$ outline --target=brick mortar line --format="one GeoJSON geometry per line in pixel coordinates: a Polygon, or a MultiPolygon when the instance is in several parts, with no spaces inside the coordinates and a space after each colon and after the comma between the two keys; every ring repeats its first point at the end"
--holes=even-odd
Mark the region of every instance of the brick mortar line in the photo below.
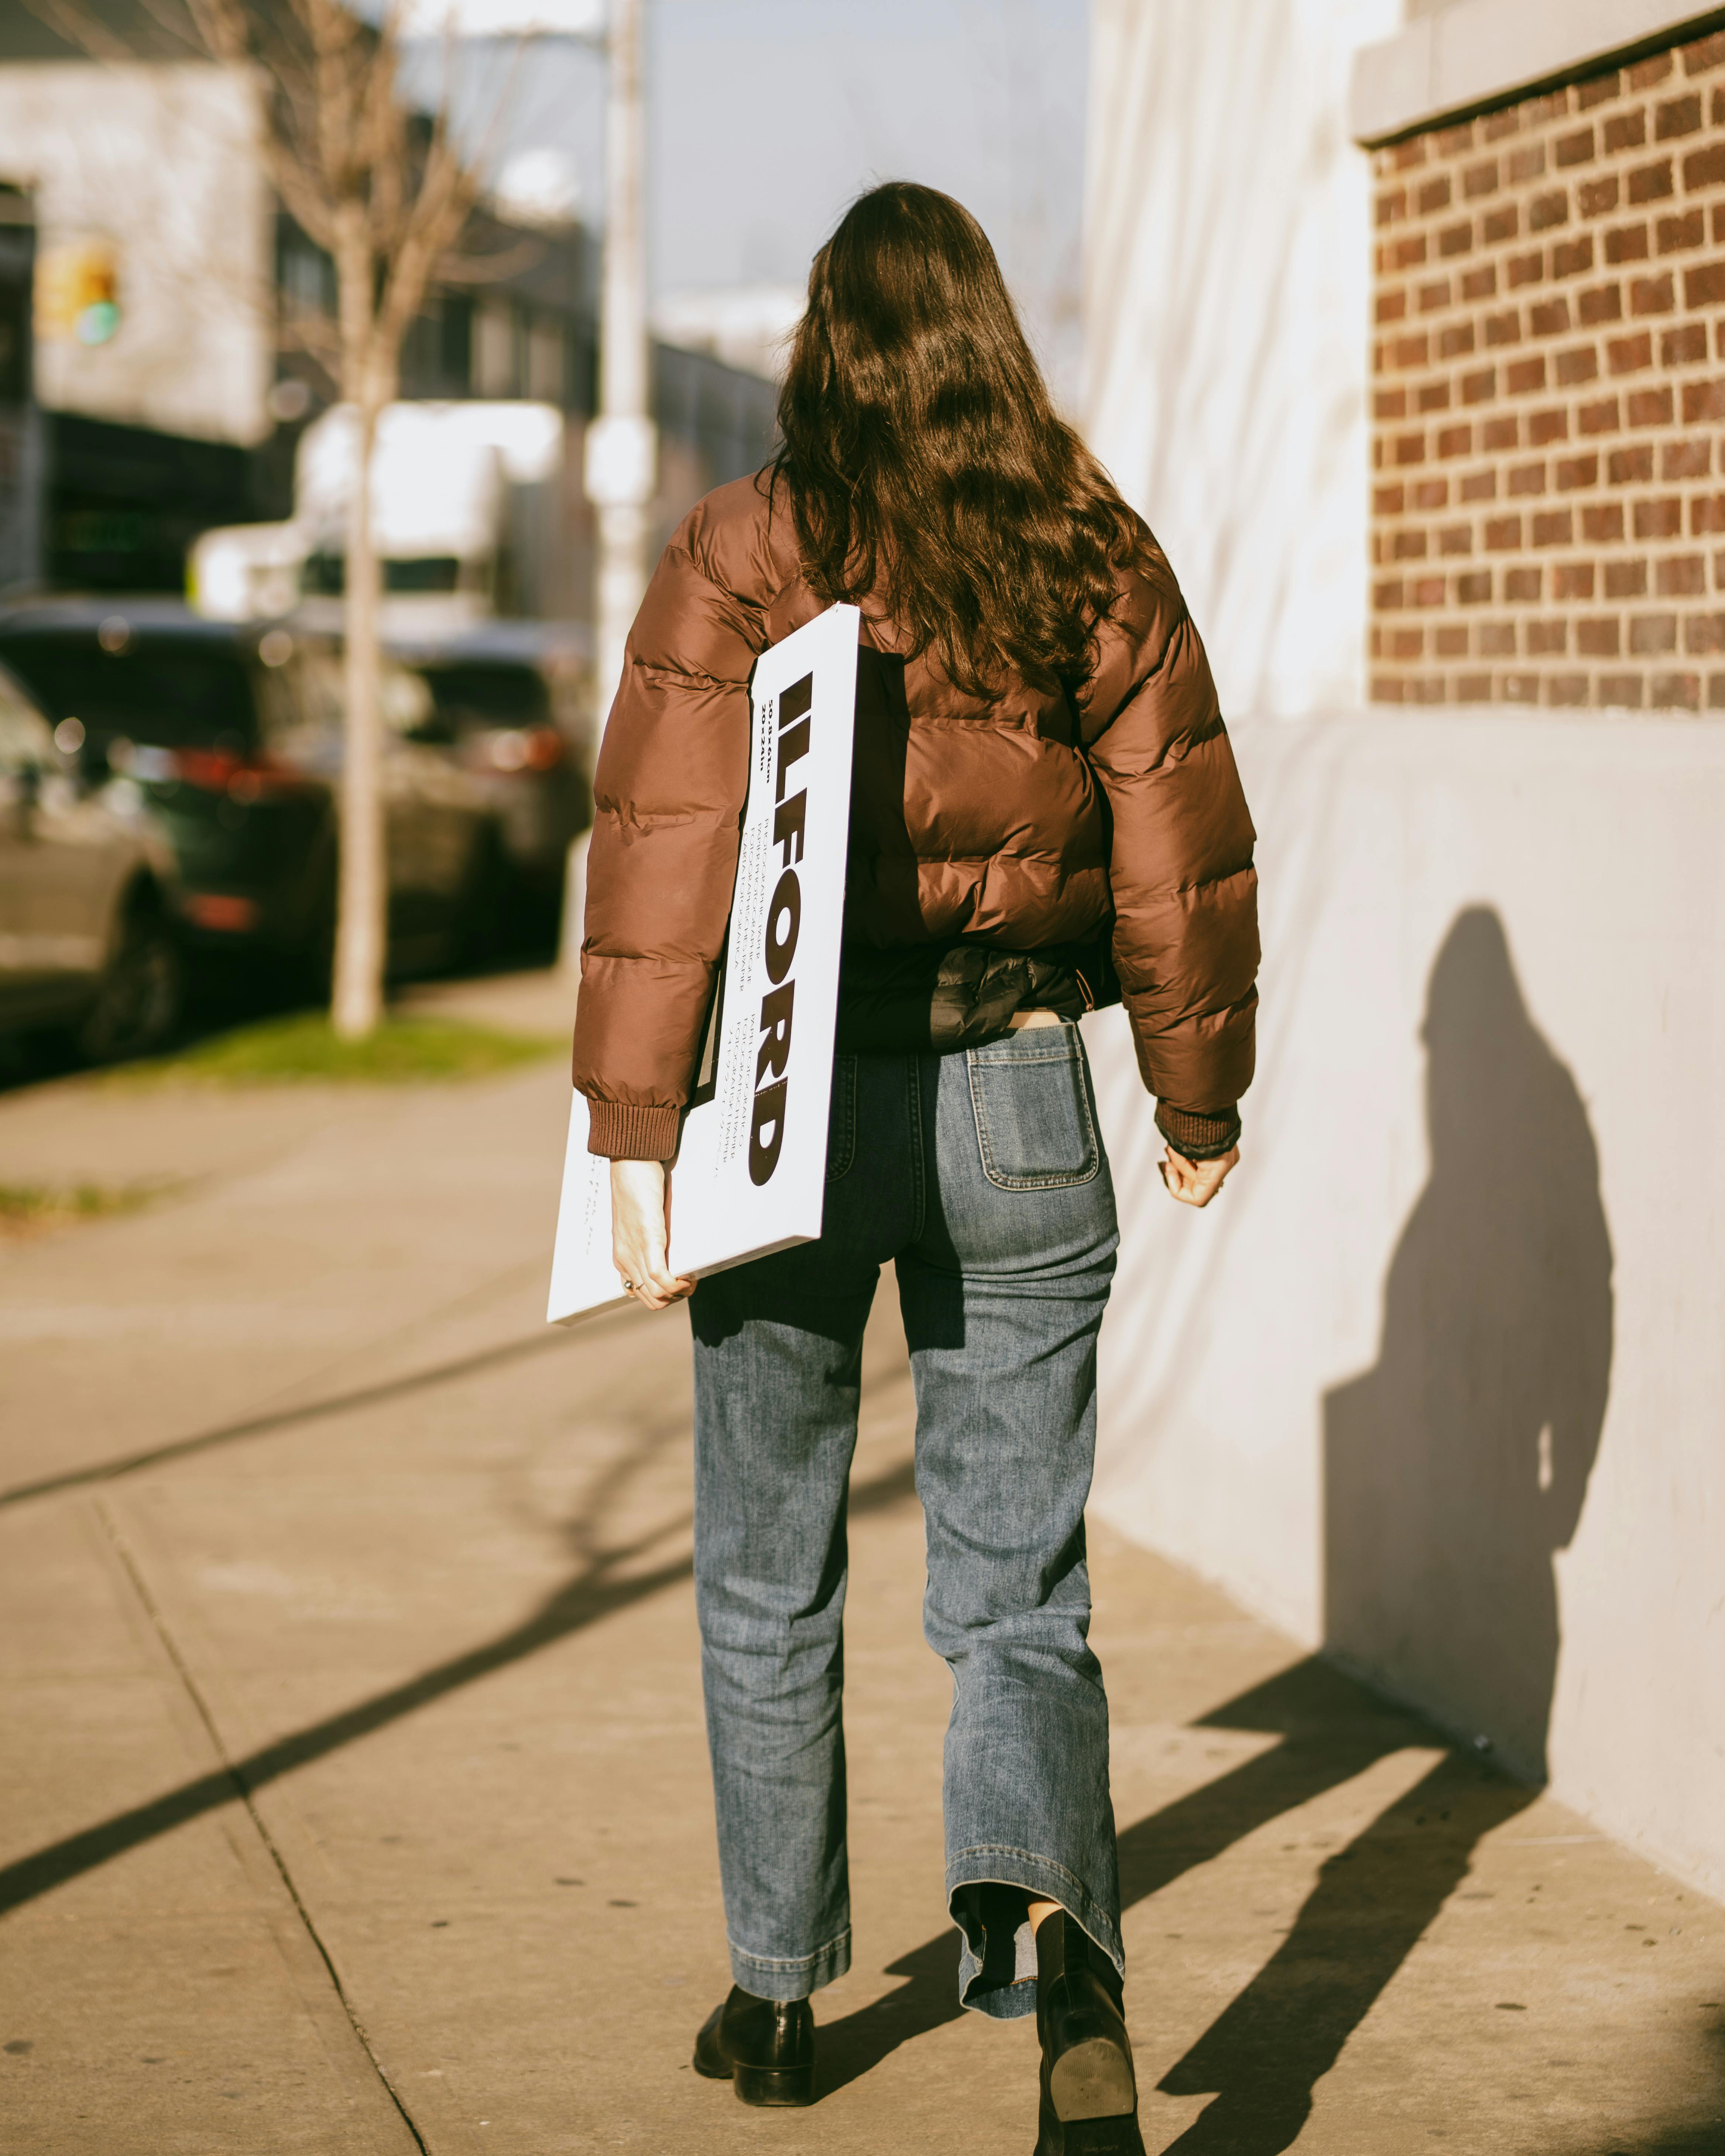
{"type": "MultiPolygon", "coordinates": [[[[1489,340],[1470,351],[1420,360],[1389,360],[1370,369],[1374,395],[1456,383],[1470,375],[1502,373],[1519,360],[1573,358],[1605,345],[1627,345],[1640,336],[1665,343],[1679,330],[1706,330],[1722,300],[1709,300],[1695,306],[1671,306],[1652,315],[1627,315],[1594,323],[1572,323],[1563,330],[1536,330],[1527,336],[1489,340]]],[[[1676,374],[1690,367],[1722,367],[1725,352],[1651,356],[1643,363],[1578,379],[1520,390],[1495,390],[1476,401],[1483,404],[1502,397],[1534,397],[1570,390],[1579,395],[1596,382],[1620,382],[1666,367],[1676,374]]],[[[1725,267],[1725,254],[1705,265],[1713,270],[1725,267]]],[[[1471,409],[1471,403],[1450,409],[1471,409]]]]}
{"type": "Polygon", "coordinates": [[[1439,240],[1439,254],[1424,260],[1385,261],[1382,274],[1398,278],[1442,273],[1445,263],[1460,264],[1484,248],[1561,246],[1568,237],[1608,228],[1614,219],[1626,228],[1672,215],[1677,203],[1694,204],[1717,179],[1689,177],[1697,159],[1710,160],[1717,150],[1722,121],[1709,116],[1697,128],[1663,148],[1653,143],[1600,150],[1593,156],[1531,180],[1504,179],[1490,189],[1434,210],[1397,207],[1392,192],[1379,192],[1373,199],[1372,231],[1374,251],[1393,256],[1405,239],[1439,240]],[[1640,178],[1644,175],[1659,176],[1644,191],[1594,203],[1565,201],[1563,216],[1522,226],[1522,209],[1558,195],[1640,178]],[[1447,254],[1441,250],[1444,234],[1499,218],[1510,210],[1517,214],[1515,232],[1485,233],[1447,254]]]}
{"type": "Polygon", "coordinates": [[[1646,281],[1700,266],[1691,258],[1722,243],[1717,219],[1703,217],[1700,237],[1660,243],[1657,227],[1692,213],[1719,210],[1721,180],[1715,177],[1643,206],[1629,204],[1591,213],[1585,211],[1536,230],[1479,239],[1447,255],[1375,267],[1372,332],[1390,341],[1401,325],[1418,326],[1440,311],[1506,309],[1535,304],[1541,291],[1563,294],[1626,279],[1646,281]],[[1547,268],[1542,259],[1539,273],[1506,280],[1501,287],[1420,306],[1420,290],[1446,280],[1453,285],[1483,270],[1500,270],[1521,259],[1573,246],[1580,240],[1610,239],[1651,227],[1655,244],[1647,254],[1634,253],[1547,268]],[[1378,314],[1376,300],[1409,296],[1417,303],[1413,312],[1378,314]]]}
{"type": "MultiPolygon", "coordinates": [[[[1373,392],[1415,391],[1423,387],[1460,382],[1463,377],[1509,367],[1516,358],[1566,357],[1596,350],[1602,344],[1624,341],[1640,332],[1666,336],[1678,328],[1707,327],[1717,318],[1713,311],[1725,304],[1714,301],[1691,309],[1686,304],[1653,315],[1625,317],[1595,325],[1581,324],[1494,344],[1488,342],[1451,357],[1388,362],[1373,369],[1373,392]]],[[[1663,370],[1714,369],[1725,364],[1725,352],[1699,356],[1651,358],[1643,366],[1526,391],[1495,391],[1476,401],[1484,404],[1504,395],[1520,398],[1553,393],[1581,395],[1594,382],[1607,384],[1663,370]]],[[[1707,267],[1725,268],[1723,253],[1707,267]]],[[[1472,405],[1449,408],[1466,411],[1472,405]]]]}
{"type": "MultiPolygon", "coordinates": [[[[1438,254],[1386,261],[1374,271],[1389,297],[1404,287],[1418,297],[1419,288],[1446,279],[1453,282],[1503,259],[1528,258],[1567,249],[1580,239],[1625,240],[1651,228],[1656,242],[1660,227],[1672,225],[1686,233],[1688,213],[1714,208],[1713,194],[1722,183],[1717,174],[1692,181],[1686,173],[1675,178],[1671,193],[1590,207],[1578,203],[1574,214],[1523,228],[1519,222],[1522,203],[1512,198],[1502,207],[1517,213],[1516,230],[1481,234],[1447,253],[1441,250],[1441,235],[1416,222],[1401,236],[1428,243],[1435,234],[1440,243],[1438,254]]],[[[1701,239],[1656,246],[1656,251],[1600,259],[1563,268],[1520,279],[1506,288],[1512,292],[1534,284],[1584,278],[1599,271],[1661,263],[1708,244],[1705,218],[1701,239]]],[[[1723,126],[1710,132],[1706,155],[1712,160],[1723,126]]],[[[1493,292],[1468,295],[1473,303],[1495,298],[1493,292]]],[[[1384,321],[1418,318],[1389,316],[1384,321]]]]}
{"type": "MultiPolygon", "coordinates": [[[[1371,371],[1374,384],[1386,388],[1413,387],[1420,378],[1444,380],[1509,366],[1516,357],[1541,357],[1587,350],[1607,342],[1622,342],[1639,333],[1667,335],[1674,329],[1707,325],[1725,300],[1712,299],[1694,302],[1674,297],[1671,306],[1603,318],[1596,321],[1574,320],[1564,326],[1495,340],[1484,337],[1470,350],[1402,361],[1389,355],[1380,356],[1371,371]]],[[[1538,302],[1516,300],[1507,306],[1497,300],[1466,300],[1430,307],[1402,339],[1384,333],[1400,327],[1399,321],[1373,326],[1373,341],[1387,346],[1416,336],[1428,345],[1450,329],[1477,324],[1489,313],[1501,314],[1538,302]]],[[[1626,280],[1620,273],[1600,279],[1593,273],[1582,273],[1590,282],[1579,281],[1553,295],[1564,300],[1583,298],[1595,290],[1619,290],[1626,280]]],[[[1707,259],[1680,265],[1686,271],[1725,269],[1724,240],[1704,242],[1707,259]]],[[[1649,367],[1686,367],[1717,365],[1719,357],[1698,357],[1650,360],[1649,367]]]]}
{"type": "MultiPolygon", "coordinates": [[[[1371,369],[1374,390],[1405,390],[1510,367],[1517,360],[1577,354],[1612,343],[1626,343],[1640,335],[1664,338],[1677,329],[1707,326],[1725,301],[1712,300],[1691,305],[1686,301],[1653,312],[1609,318],[1596,323],[1574,322],[1564,327],[1480,343],[1471,352],[1404,362],[1389,357],[1371,369]]],[[[1582,392],[1590,381],[1620,380],[1664,368],[1715,367],[1725,362],[1717,351],[1708,356],[1651,357],[1644,364],[1555,388],[1582,392]]],[[[1471,322],[1485,311],[1475,301],[1453,311],[1471,322]]],[[[1536,388],[1525,391],[1494,391],[1491,395],[1529,396],[1542,393],[1536,388]]],[[[1725,269],[1725,253],[1702,266],[1725,269]]],[[[1604,280],[1605,285],[1615,288],[1624,281],[1620,277],[1604,280]]]]}

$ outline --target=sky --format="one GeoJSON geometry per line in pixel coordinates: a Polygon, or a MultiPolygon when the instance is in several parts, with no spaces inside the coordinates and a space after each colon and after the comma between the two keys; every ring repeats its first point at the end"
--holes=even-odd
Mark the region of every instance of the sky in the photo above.
{"type": "MultiPolygon", "coordinates": [[[[811,257],[854,195],[886,177],[918,179],[957,196],[988,232],[1055,384],[1070,396],[1077,369],[1080,236],[1088,54],[1086,0],[646,0],[649,276],[655,294],[762,283],[803,285],[811,257]]],[[[537,43],[516,85],[507,150],[560,146],[572,161],[585,212],[598,213],[603,182],[603,63],[593,49],[570,39],[537,43]]]]}

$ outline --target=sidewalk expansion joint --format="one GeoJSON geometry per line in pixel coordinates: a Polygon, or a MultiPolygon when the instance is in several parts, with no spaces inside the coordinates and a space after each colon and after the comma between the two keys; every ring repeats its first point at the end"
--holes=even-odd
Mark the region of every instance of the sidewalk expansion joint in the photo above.
{"type": "Polygon", "coordinates": [[[93,1507],[124,1571],[192,1706],[206,1732],[213,1751],[287,1895],[300,1925],[322,1964],[337,2001],[382,2089],[423,2156],[430,2156],[427,2142],[370,2040],[326,1944],[281,1852],[259,1810],[253,1790],[228,1749],[211,1708],[107,1505],[97,1497],[93,1507]]]}

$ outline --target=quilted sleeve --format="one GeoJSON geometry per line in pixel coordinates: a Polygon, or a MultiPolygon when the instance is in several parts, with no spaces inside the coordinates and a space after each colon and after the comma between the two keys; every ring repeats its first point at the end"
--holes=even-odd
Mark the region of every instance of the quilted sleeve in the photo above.
{"type": "Polygon", "coordinates": [[[590,1150],[613,1158],[668,1159],[674,1152],[731,907],[747,788],[750,726],[747,683],[754,660],[767,644],[759,604],[726,586],[701,549],[696,511],[661,556],[628,641],[623,675],[598,760],[573,1063],[574,1083],[590,1101],[590,1150]]]}
{"type": "Polygon", "coordinates": [[[1114,955],[1145,1085],[1164,1105],[1197,1116],[1230,1115],[1254,1075],[1258,937],[1253,829],[1204,648],[1165,560],[1152,547],[1123,579],[1120,601],[1101,632],[1099,663],[1082,704],[1087,751],[1109,803],[1112,820],[1111,879],[1116,916],[1114,955]]]}

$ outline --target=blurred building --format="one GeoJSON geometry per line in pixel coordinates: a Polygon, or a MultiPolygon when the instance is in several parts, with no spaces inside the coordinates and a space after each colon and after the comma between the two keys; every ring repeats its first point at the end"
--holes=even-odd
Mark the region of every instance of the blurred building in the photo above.
{"type": "Polygon", "coordinates": [[[1220,1207],[1194,1224],[1158,1202],[1156,1139],[1128,1042],[1104,1019],[1093,1034],[1101,1109],[1122,1199],[1122,1256],[1103,1354],[1100,1506],[1274,1619],[1715,1894],[1725,1891],[1725,1527],[1718,1426],[1725,1343],[1725,1168],[1708,1104],[1725,1095],[1725,64],[1721,11],[1625,0],[1095,0],[1086,247],[1090,439],[1166,545],[1207,644],[1260,834],[1264,940],[1259,1077],[1245,1104],[1245,1159],[1220,1207]]]}
{"type": "Polygon", "coordinates": [[[653,327],[660,336],[673,346],[716,357],[730,367],[772,380],[781,375],[789,341],[803,312],[807,292],[802,285],[759,284],[682,290],[660,294],[651,307],[653,327]]]}
{"type": "MultiPolygon", "coordinates": [[[[79,18],[92,27],[86,50],[23,8],[0,11],[0,182],[34,203],[34,377],[42,439],[26,490],[38,499],[38,572],[60,587],[167,591],[183,588],[192,542],[207,529],[290,519],[300,437],[336,400],[322,336],[335,298],[332,266],[275,201],[262,160],[263,109],[256,77],[197,58],[169,3],[102,0],[79,18]]],[[[402,357],[405,399],[533,404],[561,416],[556,459],[502,492],[485,603],[542,613],[585,614],[591,574],[589,516],[580,490],[581,430],[596,401],[598,242],[562,202],[518,172],[472,219],[465,249],[488,266],[461,289],[435,294],[410,331],[402,357]]],[[[660,347],[655,395],[663,446],[657,525],[665,533],[700,492],[762,461],[772,434],[772,384],[706,353],[660,347]]]]}
{"type": "Polygon", "coordinates": [[[23,8],[0,21],[0,177],[30,189],[36,210],[35,381],[44,422],[45,475],[41,572],[54,581],[163,588],[177,585],[185,546],[201,523],[246,511],[259,497],[250,452],[267,437],[272,347],[268,311],[268,202],[255,152],[255,94],[228,71],[158,63],[95,66],[79,59],[13,60],[13,49],[49,45],[43,27],[23,8]]]}

